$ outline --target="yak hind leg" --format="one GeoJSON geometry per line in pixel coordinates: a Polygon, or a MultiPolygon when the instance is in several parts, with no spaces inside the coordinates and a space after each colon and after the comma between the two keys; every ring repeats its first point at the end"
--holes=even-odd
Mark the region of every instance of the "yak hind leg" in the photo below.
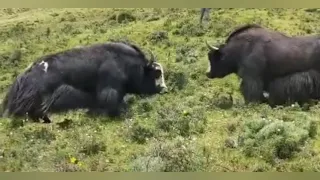
{"type": "Polygon", "coordinates": [[[93,96],[92,96],[88,93],[84,92],[69,85],[61,85],[50,95],[46,95],[46,100],[42,103],[42,107],[38,112],[43,114],[40,118],[44,120],[44,123],[51,123],[51,121],[47,115],[48,112],[58,112],[70,110],[74,109],[87,107],[91,105],[93,100],[93,96]]]}
{"type": "Polygon", "coordinates": [[[42,99],[40,95],[34,102],[37,106],[31,109],[27,114],[28,117],[34,122],[40,122],[40,118],[41,119],[45,122],[43,123],[51,123],[51,121],[47,115],[46,112],[42,111],[43,106],[42,108],[41,104],[43,103],[43,97],[42,99]],[[38,107],[40,108],[35,108],[38,107]]]}
{"type": "Polygon", "coordinates": [[[28,117],[34,122],[40,122],[40,118],[41,119],[45,122],[43,123],[51,123],[51,121],[49,117],[48,118],[47,114],[43,113],[40,111],[31,111],[28,113],[28,117]]]}
{"type": "Polygon", "coordinates": [[[74,86],[66,85],[62,85],[57,89],[56,89],[53,95],[46,105],[49,107],[47,107],[50,112],[61,112],[65,111],[92,107],[95,101],[95,94],[89,93],[73,87],[74,86]]]}
{"type": "Polygon", "coordinates": [[[318,79],[320,79],[318,73],[313,71],[308,71],[304,72],[298,72],[293,74],[278,78],[272,81],[269,85],[269,89],[271,96],[270,100],[270,104],[275,105],[282,105],[286,106],[291,105],[294,103],[298,103],[301,107],[302,105],[310,103],[312,99],[318,97],[319,88],[319,84],[318,79]]]}

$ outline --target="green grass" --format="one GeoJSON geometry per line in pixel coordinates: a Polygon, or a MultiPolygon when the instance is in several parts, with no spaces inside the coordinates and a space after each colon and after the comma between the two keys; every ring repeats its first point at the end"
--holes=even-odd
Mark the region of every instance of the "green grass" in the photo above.
{"type": "Polygon", "coordinates": [[[256,106],[245,106],[239,90],[239,80],[234,74],[222,79],[208,80],[204,74],[208,66],[206,40],[215,43],[223,41],[236,26],[246,23],[258,23],[269,28],[281,31],[289,35],[302,35],[319,33],[319,22],[320,14],[317,10],[295,9],[220,9],[211,11],[210,21],[202,29],[199,25],[200,9],[142,9],[0,9],[0,90],[3,95],[17,74],[21,72],[38,57],[77,46],[109,41],[117,39],[128,40],[137,44],[145,50],[152,49],[165,68],[165,77],[171,93],[145,98],[127,96],[131,103],[130,110],[122,119],[115,120],[103,117],[93,119],[88,117],[80,110],[51,116],[54,122],[50,124],[24,122],[22,126],[16,126],[11,119],[0,119],[0,171],[319,171],[320,147],[318,131],[319,127],[320,107],[316,105],[309,108],[291,107],[272,109],[264,104],[256,106]]]}

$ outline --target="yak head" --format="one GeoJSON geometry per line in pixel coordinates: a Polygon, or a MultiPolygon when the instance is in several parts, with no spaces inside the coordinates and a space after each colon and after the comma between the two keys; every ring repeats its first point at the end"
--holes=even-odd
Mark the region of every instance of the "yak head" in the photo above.
{"type": "Polygon", "coordinates": [[[141,87],[139,89],[139,93],[142,94],[147,94],[166,93],[168,89],[165,82],[164,76],[164,72],[163,67],[160,63],[156,62],[155,57],[151,51],[150,50],[151,57],[147,64],[144,66],[143,71],[143,75],[141,87]]]}
{"type": "Polygon", "coordinates": [[[229,61],[228,54],[226,54],[225,44],[223,44],[218,47],[213,46],[208,44],[208,42],[206,42],[206,44],[209,49],[208,55],[209,65],[208,69],[206,73],[206,76],[211,79],[216,78],[222,78],[234,72],[234,63],[231,61],[229,61]]]}

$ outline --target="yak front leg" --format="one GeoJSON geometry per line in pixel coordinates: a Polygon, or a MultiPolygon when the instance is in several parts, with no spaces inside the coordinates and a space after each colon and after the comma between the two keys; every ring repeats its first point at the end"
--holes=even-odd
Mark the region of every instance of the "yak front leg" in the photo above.
{"type": "Polygon", "coordinates": [[[107,87],[102,89],[100,90],[102,91],[98,92],[97,97],[98,103],[96,108],[90,110],[89,113],[90,114],[107,115],[111,117],[116,117],[120,116],[121,112],[122,105],[123,101],[123,94],[117,90],[113,88],[109,87],[107,87]]]}
{"type": "Polygon", "coordinates": [[[251,103],[262,103],[265,99],[264,95],[262,94],[264,93],[263,88],[263,82],[259,77],[255,77],[249,76],[251,77],[246,76],[248,77],[244,77],[241,83],[241,87],[240,87],[242,95],[243,93],[244,99],[246,104],[251,103]]]}

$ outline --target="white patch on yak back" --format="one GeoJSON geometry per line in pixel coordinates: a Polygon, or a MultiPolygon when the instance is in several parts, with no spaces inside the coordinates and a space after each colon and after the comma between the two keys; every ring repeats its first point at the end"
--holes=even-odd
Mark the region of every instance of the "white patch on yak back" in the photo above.
{"type": "Polygon", "coordinates": [[[46,72],[47,72],[49,66],[48,62],[42,61],[38,64],[41,66],[43,66],[43,71],[46,72]]]}
{"type": "Polygon", "coordinates": [[[164,88],[167,88],[164,77],[164,71],[162,65],[159,63],[154,62],[154,64],[157,66],[155,68],[160,70],[161,71],[161,75],[159,79],[160,79],[160,86],[164,88]]]}
{"type": "Polygon", "coordinates": [[[84,48],[84,46],[80,45],[78,45],[73,48],[78,49],[84,48]]]}

